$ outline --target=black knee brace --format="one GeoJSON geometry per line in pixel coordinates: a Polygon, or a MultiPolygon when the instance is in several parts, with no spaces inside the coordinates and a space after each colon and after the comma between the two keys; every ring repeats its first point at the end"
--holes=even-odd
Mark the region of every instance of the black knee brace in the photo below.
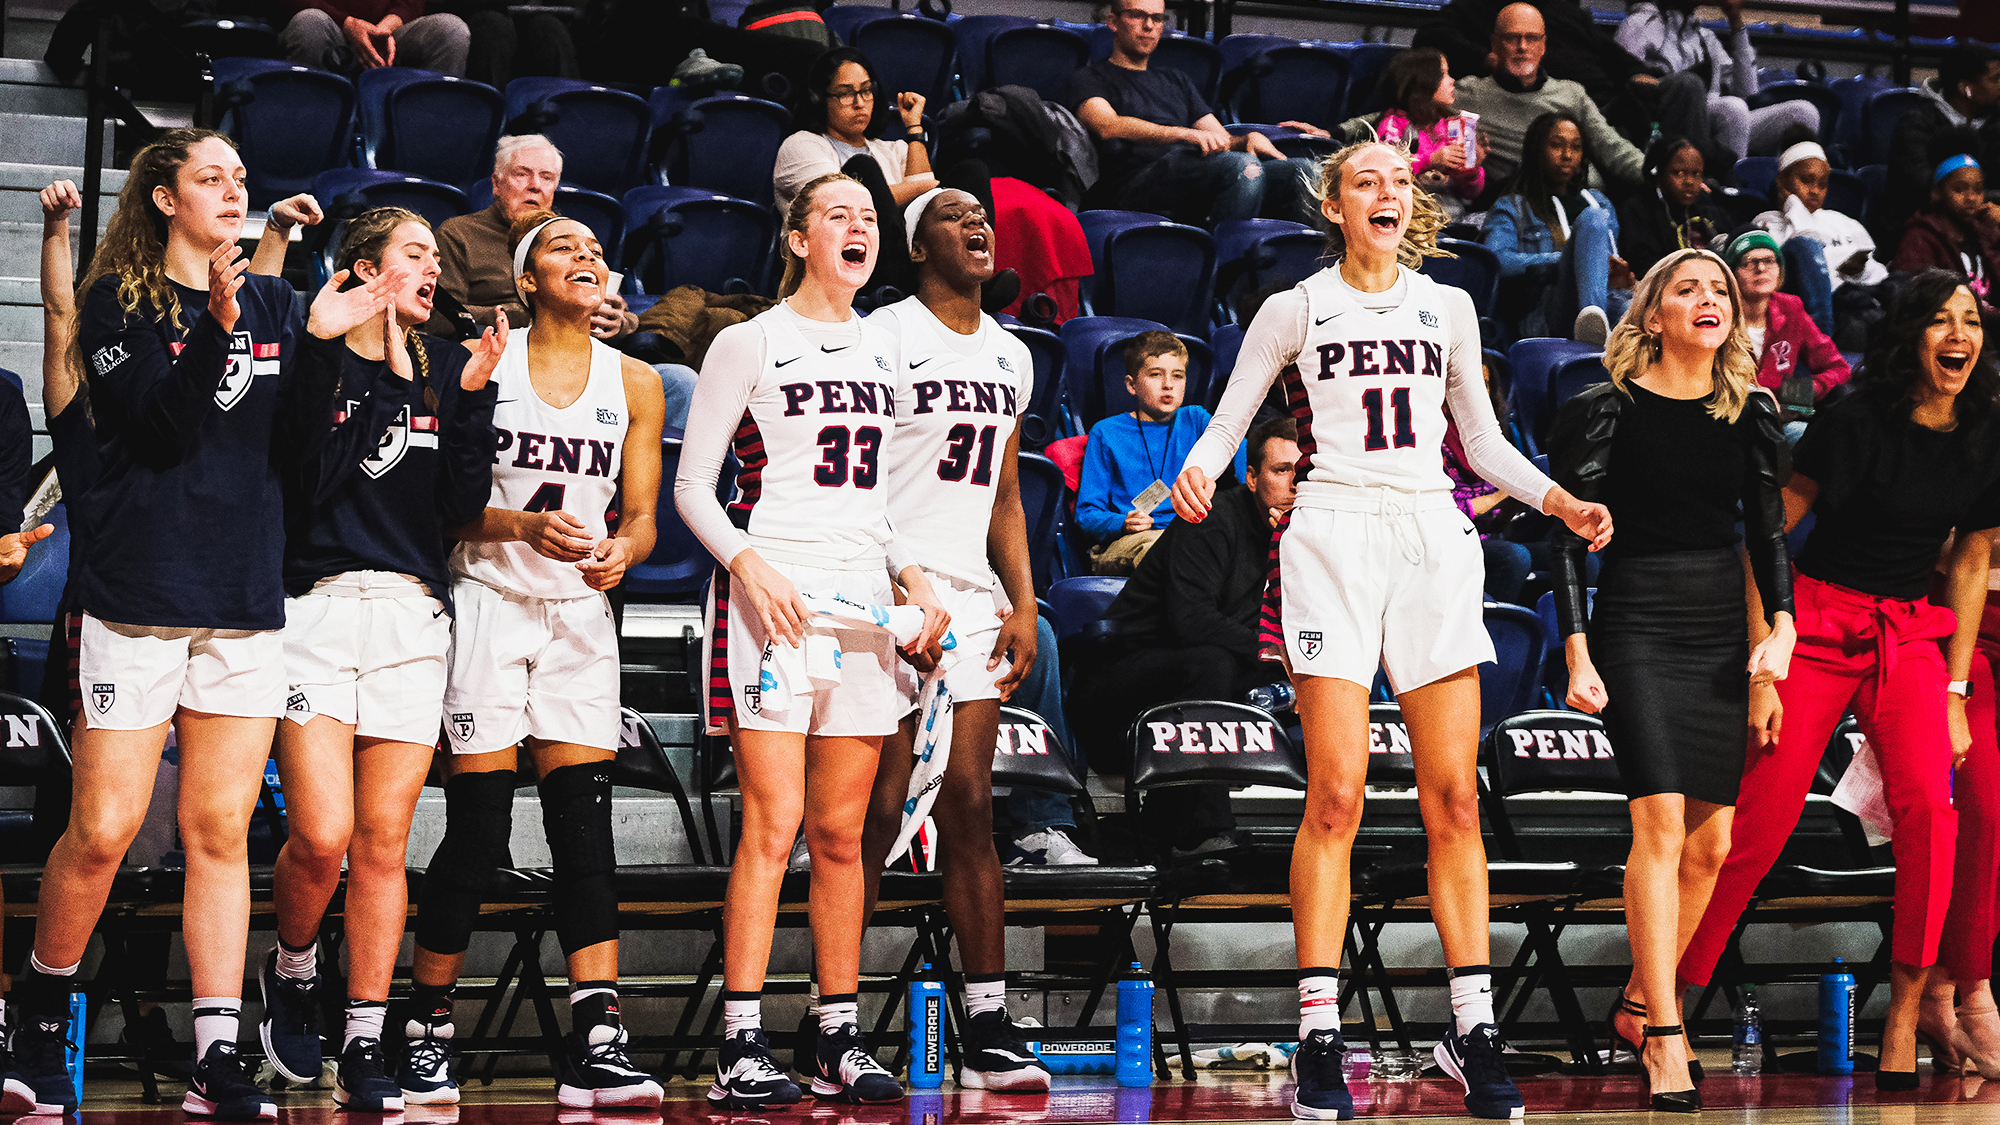
{"type": "Polygon", "coordinates": [[[466,951],[473,925],[500,868],[511,866],[509,845],[516,774],[511,770],[462,774],[449,779],[445,787],[447,818],[445,835],[427,868],[415,931],[418,946],[435,953],[456,954],[466,951]]]}
{"type": "Polygon", "coordinates": [[[545,831],[553,860],[558,937],[565,955],[618,937],[618,905],[614,882],[616,863],[612,832],[610,762],[568,765],[549,772],[539,784],[545,831]]]}

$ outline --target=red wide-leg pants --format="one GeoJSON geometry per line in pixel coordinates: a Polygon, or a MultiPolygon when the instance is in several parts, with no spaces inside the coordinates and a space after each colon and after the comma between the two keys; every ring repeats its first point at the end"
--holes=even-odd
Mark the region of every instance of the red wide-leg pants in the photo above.
{"type": "Polygon", "coordinates": [[[1970,981],[1988,979],[1992,974],[1996,936],[2000,936],[2000,729],[1996,729],[1995,665],[2000,662],[2000,606],[1988,606],[1982,619],[1978,651],[1972,666],[1973,695],[1966,705],[1972,740],[1971,748],[1955,779],[1954,800],[1960,814],[1953,885],[1940,956],[1954,980],[1970,981]]]}

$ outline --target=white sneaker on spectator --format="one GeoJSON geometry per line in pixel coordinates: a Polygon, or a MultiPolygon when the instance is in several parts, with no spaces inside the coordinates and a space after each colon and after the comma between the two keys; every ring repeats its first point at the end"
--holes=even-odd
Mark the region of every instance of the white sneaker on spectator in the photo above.
{"type": "Polygon", "coordinates": [[[1610,326],[1606,312],[1602,308],[1593,305],[1585,307],[1578,313],[1573,325],[1572,337],[1575,341],[1601,347],[1607,342],[1610,326]]]}
{"type": "Polygon", "coordinates": [[[1047,827],[1017,837],[1011,844],[1005,861],[1007,866],[1083,866],[1096,865],[1098,860],[1084,852],[1060,828],[1047,827]]]}

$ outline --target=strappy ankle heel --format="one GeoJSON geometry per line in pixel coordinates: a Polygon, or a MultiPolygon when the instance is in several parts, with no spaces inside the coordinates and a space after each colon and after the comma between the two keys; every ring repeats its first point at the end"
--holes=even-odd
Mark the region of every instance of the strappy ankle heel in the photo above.
{"type": "MultiPolygon", "coordinates": [[[[1646,1071],[1649,1087],[1648,1105],[1652,1111],[1663,1112],[1693,1113],[1702,1109],[1702,1099],[1698,1088],[1658,1093],[1650,1093],[1650,1071],[1646,1071]]],[[[1681,1025],[1649,1026],[1643,1028],[1643,1039],[1684,1037],[1684,1029],[1681,1025]]],[[[1641,1067],[1645,1070],[1642,1054],[1641,1067]]]]}
{"type": "Polygon", "coordinates": [[[1630,1000],[1621,988],[1607,1013],[1606,1022],[1609,1041],[1606,1060],[1607,1065],[1615,1065],[1620,1061],[1618,1057],[1621,1049],[1629,1053],[1635,1062],[1641,1061],[1641,1046],[1625,1038],[1618,1030],[1616,1016],[1621,1013],[1634,1015],[1640,1017],[1642,1025],[1647,1014],[1646,1006],[1630,1000]]]}

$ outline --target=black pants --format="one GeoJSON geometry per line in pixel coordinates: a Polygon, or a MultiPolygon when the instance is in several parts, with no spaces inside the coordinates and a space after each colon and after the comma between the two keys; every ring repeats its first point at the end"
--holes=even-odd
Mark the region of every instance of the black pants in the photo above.
{"type": "MultiPolygon", "coordinates": [[[[1173,649],[1146,649],[1123,655],[1094,670],[1080,673],[1071,693],[1072,700],[1096,700],[1083,713],[1072,703],[1071,724],[1081,737],[1094,769],[1107,775],[1126,776],[1132,751],[1126,728],[1144,709],[1172,701],[1206,699],[1240,700],[1250,689],[1280,677],[1278,666],[1251,658],[1217,645],[1173,649]]],[[[1236,828],[1226,784],[1169,787],[1147,791],[1142,806],[1142,830],[1164,845],[1186,848],[1236,828]]]]}
{"type": "Polygon", "coordinates": [[[1640,85],[1627,82],[1617,97],[1604,107],[1606,119],[1642,151],[1646,149],[1656,123],[1661,137],[1686,136],[1702,152],[1710,175],[1719,176],[1731,170],[1734,156],[1715,147],[1710,128],[1706,86],[1696,74],[1681,72],[1662,78],[1657,85],[1640,85]]]}
{"type": "MultiPolygon", "coordinates": [[[[893,286],[903,296],[913,296],[917,290],[916,268],[909,258],[908,238],[903,219],[903,206],[897,204],[881,166],[871,155],[852,157],[842,168],[843,173],[861,182],[870,191],[878,216],[879,247],[875,269],[864,289],[869,295],[883,286],[893,286]]],[[[940,185],[966,191],[978,198],[986,209],[990,222],[997,222],[992,197],[990,174],[984,161],[968,158],[938,172],[940,185]]]]}
{"type": "Polygon", "coordinates": [[[568,24],[556,16],[544,13],[529,16],[517,23],[515,17],[503,9],[474,12],[464,15],[471,33],[466,77],[501,89],[514,77],[535,76],[574,78],[582,77],[577,52],[568,24]]]}

